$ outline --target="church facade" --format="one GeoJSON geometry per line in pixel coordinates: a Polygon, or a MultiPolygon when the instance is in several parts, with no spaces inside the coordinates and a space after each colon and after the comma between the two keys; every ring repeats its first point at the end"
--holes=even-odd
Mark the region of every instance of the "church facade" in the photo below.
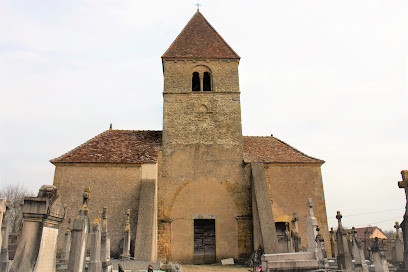
{"type": "Polygon", "coordinates": [[[285,233],[293,228],[294,216],[298,218],[298,231],[302,239],[302,245],[307,246],[306,219],[308,214],[307,199],[311,197],[315,205],[314,211],[327,244],[329,239],[321,170],[324,161],[308,156],[274,137],[250,137],[242,135],[240,96],[238,70],[240,58],[198,11],[191,19],[162,57],[164,79],[163,102],[163,131],[122,130],[107,130],[67,153],[50,161],[56,166],[54,184],[59,190],[63,203],[67,204],[67,218],[74,218],[81,204],[82,190],[86,187],[91,187],[90,217],[99,218],[104,206],[108,207],[108,213],[112,255],[120,256],[127,209],[131,209],[132,243],[134,259],[145,260],[177,261],[189,263],[211,263],[230,257],[244,261],[256,250],[261,248],[267,253],[292,251],[287,245],[285,233]]]}

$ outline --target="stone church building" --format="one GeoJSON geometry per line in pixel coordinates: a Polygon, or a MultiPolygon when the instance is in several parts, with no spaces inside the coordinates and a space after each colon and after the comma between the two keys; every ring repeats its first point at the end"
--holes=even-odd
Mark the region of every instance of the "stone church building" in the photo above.
{"type": "MultiPolygon", "coordinates": [[[[212,263],[228,257],[243,261],[247,260],[253,251],[261,247],[266,253],[287,252],[285,237],[286,226],[293,227],[293,217],[296,212],[298,219],[298,231],[301,237],[303,246],[307,246],[306,219],[308,214],[307,199],[313,198],[315,215],[319,222],[328,249],[329,239],[321,170],[324,161],[308,156],[275,137],[242,136],[240,95],[238,69],[240,58],[208,22],[198,10],[162,57],[164,78],[163,101],[163,131],[125,130],[107,130],[67,153],[50,161],[55,165],[54,185],[59,189],[62,200],[67,206],[67,218],[74,218],[82,203],[82,193],[85,187],[91,187],[91,197],[89,204],[91,218],[100,218],[104,206],[108,206],[108,215],[112,256],[120,256],[123,239],[127,209],[131,209],[132,253],[136,259],[145,260],[178,261],[192,263],[212,263]]],[[[62,237],[68,224],[66,219],[60,231],[62,237]]]]}

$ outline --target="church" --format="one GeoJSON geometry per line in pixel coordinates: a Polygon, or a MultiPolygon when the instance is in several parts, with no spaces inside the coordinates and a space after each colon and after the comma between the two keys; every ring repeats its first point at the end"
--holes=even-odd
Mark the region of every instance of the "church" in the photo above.
{"type": "MultiPolygon", "coordinates": [[[[288,232],[297,224],[297,231],[301,237],[301,245],[305,248],[307,244],[306,221],[308,214],[307,199],[312,198],[314,205],[314,211],[326,244],[326,249],[330,249],[321,167],[324,161],[307,155],[273,136],[257,137],[242,135],[240,94],[238,69],[240,57],[210,24],[198,10],[162,56],[164,80],[163,97],[163,131],[127,130],[107,130],[59,157],[51,160],[55,167],[54,185],[58,188],[62,202],[67,205],[66,218],[74,219],[82,204],[82,194],[85,187],[90,187],[89,213],[91,218],[100,218],[103,207],[107,207],[112,257],[120,257],[127,211],[131,209],[131,253],[136,260],[165,261],[188,263],[214,263],[228,257],[244,263],[258,248],[267,253],[289,252],[294,250],[287,243],[288,232]]],[[[67,219],[61,226],[60,242],[68,225],[67,219]]]]}

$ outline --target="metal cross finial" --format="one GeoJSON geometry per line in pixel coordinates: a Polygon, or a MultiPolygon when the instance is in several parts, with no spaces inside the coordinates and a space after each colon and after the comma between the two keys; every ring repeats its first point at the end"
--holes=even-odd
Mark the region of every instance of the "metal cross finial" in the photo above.
{"type": "Polygon", "coordinates": [[[194,5],[198,6],[197,7],[197,11],[199,11],[199,7],[201,6],[203,6],[198,3],[194,5]]]}

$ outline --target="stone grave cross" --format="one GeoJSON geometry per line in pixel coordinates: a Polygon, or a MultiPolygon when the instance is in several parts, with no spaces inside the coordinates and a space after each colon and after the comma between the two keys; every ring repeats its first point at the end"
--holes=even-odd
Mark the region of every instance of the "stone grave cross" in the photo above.
{"type": "Polygon", "coordinates": [[[126,217],[125,234],[124,239],[123,250],[122,259],[130,259],[130,245],[131,241],[130,236],[131,235],[130,230],[130,214],[131,210],[129,208],[127,211],[126,217]]]}
{"type": "Polygon", "coordinates": [[[398,181],[398,187],[400,188],[404,188],[406,197],[406,203],[405,210],[404,219],[401,224],[402,231],[403,231],[404,251],[404,265],[405,269],[408,269],[408,226],[405,224],[408,224],[408,170],[402,170],[401,173],[402,177],[402,181],[398,181]]]}
{"type": "Polygon", "coordinates": [[[338,227],[336,235],[337,235],[337,255],[338,267],[341,271],[341,269],[346,270],[351,270],[352,268],[352,258],[349,250],[348,243],[347,234],[345,230],[344,230],[341,222],[342,216],[340,212],[341,211],[337,211],[336,219],[338,220],[338,227]]]}
{"type": "Polygon", "coordinates": [[[394,227],[396,230],[396,239],[399,239],[400,237],[400,235],[399,230],[401,226],[400,225],[398,221],[396,221],[394,227]]]}
{"type": "Polygon", "coordinates": [[[293,214],[292,224],[291,237],[292,237],[293,249],[294,252],[300,252],[301,238],[297,230],[298,230],[298,217],[296,213],[293,214]]]}
{"type": "Polygon", "coordinates": [[[332,258],[335,258],[335,235],[334,235],[335,233],[333,229],[333,228],[332,226],[329,232],[330,234],[330,242],[331,250],[332,258]]]}
{"type": "Polygon", "coordinates": [[[316,228],[318,227],[318,223],[316,218],[314,215],[313,207],[313,203],[311,198],[308,198],[307,202],[307,206],[309,211],[309,215],[307,218],[307,230],[308,250],[310,252],[315,252],[316,255],[317,253],[317,246],[316,237],[318,233],[317,234],[316,228]]]}
{"type": "Polygon", "coordinates": [[[396,233],[395,244],[394,248],[392,248],[392,255],[393,263],[398,267],[404,268],[403,267],[403,263],[404,247],[402,239],[400,236],[400,230],[399,232],[400,226],[398,222],[395,222],[394,228],[396,229],[396,233]]]}

